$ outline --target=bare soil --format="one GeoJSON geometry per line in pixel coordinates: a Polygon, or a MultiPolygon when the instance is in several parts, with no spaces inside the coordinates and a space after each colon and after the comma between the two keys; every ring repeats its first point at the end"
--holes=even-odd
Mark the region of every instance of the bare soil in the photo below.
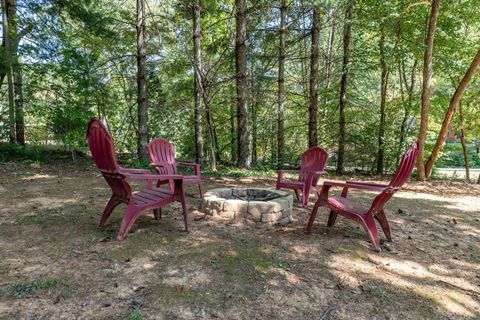
{"type": "MultiPolygon", "coordinates": [[[[0,166],[0,319],[342,319],[480,319],[480,186],[448,182],[410,183],[387,204],[386,213],[392,226],[393,243],[383,242],[383,252],[375,253],[360,225],[339,216],[333,228],[326,228],[327,210],[321,207],[312,235],[304,235],[303,230],[313,204],[304,209],[296,201],[293,214],[295,221],[286,227],[267,226],[249,221],[233,221],[211,218],[202,212],[202,201],[192,186],[188,188],[188,206],[190,213],[191,233],[183,232],[180,206],[177,202],[164,207],[162,220],[157,221],[149,211],[138,219],[127,238],[121,242],[114,240],[125,206],[118,206],[104,228],[97,227],[99,216],[110,194],[109,188],[91,164],[74,164],[59,163],[40,165],[9,163],[0,166]]],[[[223,186],[274,187],[274,178],[207,178],[204,190],[223,186]]],[[[374,193],[353,191],[348,195],[364,205],[370,204],[374,193]]]]}

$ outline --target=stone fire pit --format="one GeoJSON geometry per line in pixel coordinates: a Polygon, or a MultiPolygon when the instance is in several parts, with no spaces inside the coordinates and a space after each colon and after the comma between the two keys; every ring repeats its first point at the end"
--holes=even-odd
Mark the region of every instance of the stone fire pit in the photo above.
{"type": "Polygon", "coordinates": [[[292,221],[292,210],[293,198],[291,194],[287,192],[273,189],[245,188],[220,188],[208,191],[204,196],[204,208],[206,213],[210,215],[234,219],[245,218],[260,222],[271,224],[287,224],[292,221]]]}

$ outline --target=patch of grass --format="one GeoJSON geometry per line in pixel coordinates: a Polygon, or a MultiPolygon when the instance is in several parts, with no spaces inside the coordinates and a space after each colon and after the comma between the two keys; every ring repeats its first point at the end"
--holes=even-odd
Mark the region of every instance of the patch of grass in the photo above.
{"type": "Polygon", "coordinates": [[[37,296],[38,292],[48,290],[56,287],[60,282],[58,279],[46,278],[42,278],[37,280],[29,282],[17,281],[4,288],[0,288],[0,294],[12,296],[18,299],[24,299],[28,297],[32,297],[37,296]]]}
{"type": "Polygon", "coordinates": [[[164,297],[168,300],[175,301],[183,301],[192,302],[198,298],[203,296],[199,291],[193,288],[184,286],[174,285],[170,285],[162,283],[158,283],[152,286],[152,293],[157,297],[159,296],[164,297]]]}
{"type": "Polygon", "coordinates": [[[152,229],[138,234],[129,234],[128,241],[123,241],[118,249],[111,251],[109,255],[114,259],[123,260],[135,257],[147,251],[154,251],[171,244],[183,236],[182,232],[175,230],[170,231],[162,230],[162,232],[155,232],[152,230],[158,226],[152,223],[151,227],[152,229]]]}
{"type": "Polygon", "coordinates": [[[349,255],[353,258],[358,259],[362,259],[365,255],[364,250],[362,250],[362,248],[357,245],[351,244],[353,245],[339,246],[338,248],[338,252],[340,253],[344,253],[349,255]]]}
{"type": "Polygon", "coordinates": [[[288,263],[282,261],[278,261],[276,264],[277,267],[285,271],[290,271],[290,267],[288,263]]]}
{"type": "Polygon", "coordinates": [[[3,236],[7,238],[11,238],[17,234],[18,234],[18,227],[13,224],[9,223],[1,223],[0,226],[0,236],[3,236]]]}
{"type": "Polygon", "coordinates": [[[245,177],[276,177],[276,171],[270,168],[262,167],[247,169],[241,169],[233,167],[222,166],[216,171],[206,170],[202,170],[202,176],[219,177],[244,178],[245,177]]]}
{"type": "Polygon", "coordinates": [[[376,296],[383,300],[391,300],[391,296],[387,290],[383,288],[378,288],[375,292],[376,296]]]}
{"type": "Polygon", "coordinates": [[[132,320],[141,320],[143,319],[141,313],[138,309],[134,308],[129,310],[129,319],[132,320]]]}
{"type": "Polygon", "coordinates": [[[233,280],[247,281],[252,280],[260,280],[269,278],[273,275],[269,271],[270,267],[274,266],[274,263],[269,259],[265,253],[259,250],[257,246],[245,243],[241,243],[235,246],[230,250],[224,251],[218,254],[216,258],[212,260],[212,266],[218,264],[225,275],[233,280]]]}
{"type": "Polygon", "coordinates": [[[44,208],[36,210],[34,214],[19,217],[15,222],[15,224],[20,225],[37,225],[44,226],[58,225],[60,224],[66,226],[78,223],[80,219],[85,215],[81,215],[87,208],[85,204],[67,204],[63,206],[58,208],[44,208]]]}

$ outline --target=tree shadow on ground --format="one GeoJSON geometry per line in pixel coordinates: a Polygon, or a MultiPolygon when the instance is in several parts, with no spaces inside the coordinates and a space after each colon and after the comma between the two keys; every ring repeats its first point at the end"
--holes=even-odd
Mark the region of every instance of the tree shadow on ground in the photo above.
{"type": "MultiPolygon", "coordinates": [[[[13,318],[51,317],[96,318],[126,318],[132,309],[138,310],[145,318],[176,319],[206,318],[253,319],[307,319],[314,318],[335,319],[419,319],[478,318],[480,297],[479,258],[480,225],[477,221],[480,203],[465,205],[472,197],[465,195],[450,196],[400,191],[387,205],[386,213],[391,223],[394,242],[381,253],[375,253],[360,225],[340,217],[333,228],[325,227],[328,213],[324,208],[318,213],[312,236],[303,235],[303,230],[313,203],[306,209],[294,204],[294,222],[284,227],[268,226],[247,221],[232,221],[212,218],[203,214],[201,199],[196,195],[187,199],[191,215],[191,233],[183,233],[180,205],[176,203],[164,207],[163,218],[157,222],[150,212],[140,217],[125,240],[121,242],[114,241],[125,206],[118,207],[104,228],[97,227],[98,219],[110,193],[104,182],[94,170],[63,173],[57,168],[48,168],[19,170],[16,175],[6,175],[6,182],[10,187],[0,193],[1,200],[9,204],[0,216],[1,263],[0,310],[13,318]],[[45,282],[48,277],[60,285],[44,289],[38,288],[35,297],[19,298],[11,295],[12,289],[45,282]],[[30,200],[39,198],[56,198],[55,206],[39,205],[30,200]],[[36,176],[35,181],[17,178],[36,176]],[[38,188],[28,189],[34,182],[38,188]]],[[[205,189],[229,185],[272,187],[273,179],[246,178],[226,180],[215,178],[206,180],[205,189]]],[[[374,194],[363,192],[351,192],[362,205],[369,205],[374,194]]]]}

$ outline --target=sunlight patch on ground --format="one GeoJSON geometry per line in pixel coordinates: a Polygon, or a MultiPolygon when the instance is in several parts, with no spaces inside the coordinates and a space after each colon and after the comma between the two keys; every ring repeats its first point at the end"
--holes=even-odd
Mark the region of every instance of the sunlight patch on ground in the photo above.
{"type": "Polygon", "coordinates": [[[54,179],[58,177],[54,175],[42,174],[35,174],[35,175],[23,177],[21,180],[30,181],[34,180],[47,179],[54,179]]]}
{"type": "Polygon", "coordinates": [[[476,212],[480,211],[480,202],[477,197],[471,196],[461,196],[457,195],[446,198],[446,197],[442,195],[408,192],[399,192],[394,196],[396,197],[409,200],[416,199],[423,200],[436,201],[444,207],[450,209],[455,210],[459,210],[467,212],[476,212]],[[446,201],[449,204],[445,204],[446,201]]]}
{"type": "Polygon", "coordinates": [[[318,254],[319,252],[318,248],[313,247],[306,245],[296,245],[291,248],[297,253],[302,254],[310,253],[308,254],[318,254]]]}
{"type": "MultiPolygon", "coordinates": [[[[357,287],[360,278],[362,279],[366,277],[373,279],[382,281],[386,284],[390,284],[406,291],[410,291],[435,302],[440,308],[458,315],[469,317],[476,315],[480,310],[480,303],[471,296],[480,294],[478,288],[470,283],[465,277],[446,276],[444,271],[452,268],[436,264],[434,269],[442,269],[442,274],[438,275],[430,271],[422,265],[412,261],[396,259],[390,257],[374,255],[373,254],[368,256],[372,263],[342,255],[333,257],[329,264],[332,269],[332,273],[338,277],[343,283],[352,287],[357,287]]],[[[464,270],[467,277],[474,277],[474,270],[464,270]]]]}
{"type": "Polygon", "coordinates": [[[199,270],[192,270],[191,266],[182,270],[176,268],[172,268],[168,270],[163,274],[163,278],[162,283],[166,284],[170,286],[181,286],[198,287],[212,281],[211,276],[207,273],[203,271],[199,270]]]}
{"type": "MultiPolygon", "coordinates": [[[[480,231],[479,229],[469,225],[461,224],[463,225],[458,226],[458,229],[462,231],[464,234],[469,235],[475,237],[480,237],[480,231]]],[[[479,225],[480,227],[480,224],[479,225]]]]}

